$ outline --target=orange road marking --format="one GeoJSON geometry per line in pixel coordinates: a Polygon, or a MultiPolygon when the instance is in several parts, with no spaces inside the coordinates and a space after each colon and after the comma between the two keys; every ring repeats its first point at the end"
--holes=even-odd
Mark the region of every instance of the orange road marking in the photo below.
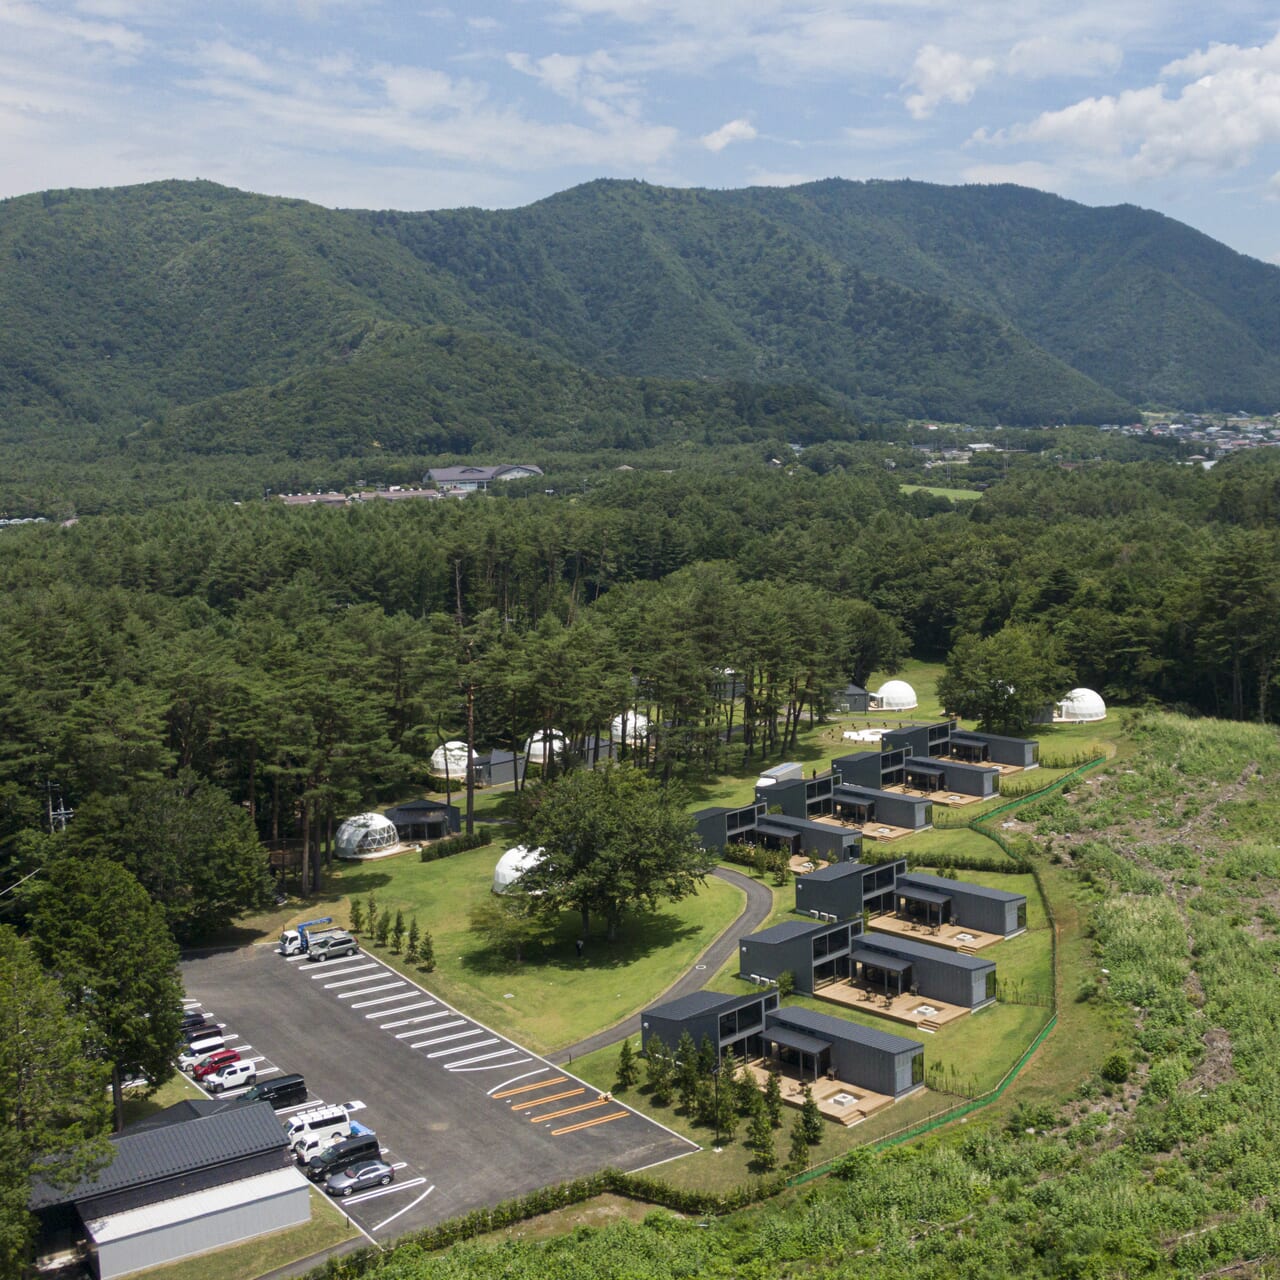
{"type": "Polygon", "coordinates": [[[624,1109],[610,1114],[551,1131],[553,1136],[558,1136],[626,1117],[630,1113],[624,1109]]]}
{"type": "Polygon", "coordinates": [[[557,1119],[567,1115],[604,1105],[610,1100],[598,1099],[594,1101],[559,1110],[555,1112],[537,1116],[528,1116],[531,1123],[539,1123],[557,1119]]]}
{"type": "Polygon", "coordinates": [[[566,1091],[543,1098],[532,1100],[523,1100],[512,1104],[511,1110],[516,1111],[532,1108],[569,1097],[579,1096],[587,1092],[583,1087],[572,1090],[566,1091]]]}
{"type": "Polygon", "coordinates": [[[533,1090],[564,1083],[569,1077],[561,1076],[546,1080],[523,1085],[491,1095],[494,1099],[502,1099],[533,1090]]]}

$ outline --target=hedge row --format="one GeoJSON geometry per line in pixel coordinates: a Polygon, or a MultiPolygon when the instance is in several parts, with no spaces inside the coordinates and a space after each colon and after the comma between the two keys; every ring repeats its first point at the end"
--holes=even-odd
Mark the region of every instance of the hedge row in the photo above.
{"type": "Polygon", "coordinates": [[[473,834],[461,834],[423,845],[420,850],[420,861],[427,862],[437,860],[464,852],[490,843],[494,836],[489,828],[481,826],[473,834]]]}
{"type": "MultiPolygon", "coordinates": [[[[486,1209],[480,1209],[400,1238],[396,1245],[411,1245],[428,1252],[437,1251],[467,1240],[609,1193],[665,1207],[684,1214],[701,1217],[722,1215],[778,1195],[786,1186],[786,1177],[781,1175],[738,1186],[724,1195],[675,1188],[658,1179],[607,1169],[598,1173],[550,1186],[486,1209]]],[[[358,1280],[384,1260],[385,1255],[376,1249],[366,1248],[332,1259],[308,1274],[308,1280],[358,1280]]]]}

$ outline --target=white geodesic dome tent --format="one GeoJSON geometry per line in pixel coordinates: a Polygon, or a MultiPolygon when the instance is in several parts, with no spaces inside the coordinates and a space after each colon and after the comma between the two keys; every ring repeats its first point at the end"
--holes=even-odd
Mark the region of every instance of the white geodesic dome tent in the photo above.
{"type": "Polygon", "coordinates": [[[1100,721],[1106,718],[1106,705],[1101,696],[1091,689],[1081,687],[1073,689],[1057,704],[1055,718],[1058,722],[1071,723],[1080,723],[1100,721]]]}
{"type": "Polygon", "coordinates": [[[521,844],[507,850],[500,858],[495,867],[493,882],[493,892],[501,894],[505,892],[531,867],[541,861],[544,852],[543,848],[529,849],[521,844]]]}
{"type": "Polygon", "coordinates": [[[363,855],[387,849],[399,843],[398,833],[393,823],[381,814],[369,812],[348,817],[339,827],[335,837],[337,857],[342,858],[357,858],[363,855]]]}
{"type": "Polygon", "coordinates": [[[630,712],[624,715],[620,714],[611,721],[610,734],[613,741],[620,744],[623,740],[625,723],[626,744],[633,747],[642,746],[645,742],[648,734],[649,724],[648,718],[639,712],[630,712]]]}
{"type": "Polygon", "coordinates": [[[526,743],[526,755],[529,762],[538,765],[544,765],[554,756],[564,756],[568,745],[566,736],[557,729],[536,732],[526,743]]]}
{"type": "Polygon", "coordinates": [[[874,694],[880,710],[889,711],[904,711],[914,709],[919,705],[916,692],[908,682],[900,680],[889,680],[874,694]]]}
{"type": "MultiPolygon", "coordinates": [[[[457,740],[450,740],[435,749],[430,758],[430,767],[433,774],[455,778],[465,777],[469,755],[467,743],[457,740]]],[[[470,758],[474,763],[475,753],[471,752],[470,758]]]]}

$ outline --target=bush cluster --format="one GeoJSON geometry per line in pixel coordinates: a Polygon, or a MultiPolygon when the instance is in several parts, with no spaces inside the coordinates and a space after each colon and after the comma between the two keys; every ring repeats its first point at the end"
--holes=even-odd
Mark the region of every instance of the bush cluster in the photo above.
{"type": "Polygon", "coordinates": [[[445,838],[422,846],[420,850],[420,860],[424,863],[441,859],[474,849],[490,843],[493,837],[489,828],[481,826],[472,834],[461,834],[445,838]]]}

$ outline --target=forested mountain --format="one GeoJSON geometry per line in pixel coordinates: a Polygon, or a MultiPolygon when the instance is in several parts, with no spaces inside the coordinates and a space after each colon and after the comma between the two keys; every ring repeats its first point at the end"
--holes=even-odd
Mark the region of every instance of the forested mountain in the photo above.
{"type": "Polygon", "coordinates": [[[224,427],[232,450],[334,456],[381,446],[428,452],[546,441],[583,448],[629,439],[821,438],[854,434],[854,421],[926,416],[1021,423],[1120,418],[1138,401],[1253,408],[1280,404],[1280,270],[1246,259],[1170,220],[1132,208],[1096,210],[1014,187],[941,188],[912,183],[819,183],[787,190],[676,191],[630,182],[593,182],[521,210],[410,214],[330,211],[300,201],[257,197],[204,182],[167,182],[132,188],[52,192],[0,202],[0,432],[16,442],[59,431],[149,453],[195,439],[216,450],[224,427]],[[745,396],[752,413],[734,418],[732,404],[745,396]]]}

